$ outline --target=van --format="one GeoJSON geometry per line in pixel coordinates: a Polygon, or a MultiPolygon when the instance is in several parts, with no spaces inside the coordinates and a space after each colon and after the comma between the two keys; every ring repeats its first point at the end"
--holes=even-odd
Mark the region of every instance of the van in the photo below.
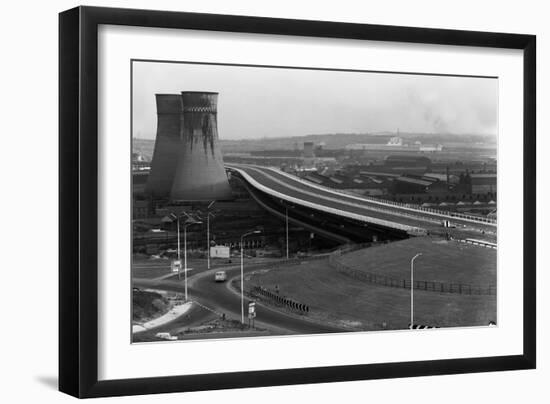
{"type": "Polygon", "coordinates": [[[227,278],[227,275],[225,271],[217,271],[215,274],[215,281],[218,282],[225,282],[227,278]]]}

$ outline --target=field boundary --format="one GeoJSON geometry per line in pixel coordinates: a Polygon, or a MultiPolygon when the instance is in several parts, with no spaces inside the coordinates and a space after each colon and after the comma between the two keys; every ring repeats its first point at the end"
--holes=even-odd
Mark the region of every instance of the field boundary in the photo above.
{"type": "MultiPolygon", "coordinates": [[[[354,250],[346,249],[344,250],[337,250],[330,255],[328,261],[330,266],[334,268],[338,272],[357,280],[364,282],[381,286],[407,289],[411,289],[411,283],[410,279],[399,279],[385,275],[356,269],[343,264],[339,259],[342,256],[343,252],[348,253],[354,250]]],[[[439,293],[446,293],[468,295],[496,295],[496,286],[468,284],[460,283],[450,283],[433,281],[415,280],[412,285],[413,289],[439,293]]]]}

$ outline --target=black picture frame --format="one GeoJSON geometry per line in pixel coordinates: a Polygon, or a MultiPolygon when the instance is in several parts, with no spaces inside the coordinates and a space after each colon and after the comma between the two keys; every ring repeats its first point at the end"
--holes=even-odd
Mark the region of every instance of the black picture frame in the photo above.
{"type": "Polygon", "coordinates": [[[536,160],[536,132],[536,36],[527,35],[328,22],[159,11],[86,7],[78,7],[59,14],[59,294],[59,390],[80,398],[283,385],[495,371],[535,368],[536,364],[536,160]],[[98,28],[99,24],[200,30],[399,42],[518,49],[523,51],[523,140],[524,144],[523,231],[523,353],[519,355],[475,358],[291,369],[98,381],[98,201],[98,28]]]}

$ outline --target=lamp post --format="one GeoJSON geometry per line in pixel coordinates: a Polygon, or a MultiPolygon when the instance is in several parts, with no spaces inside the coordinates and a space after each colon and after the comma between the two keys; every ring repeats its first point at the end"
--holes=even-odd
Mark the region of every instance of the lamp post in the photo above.
{"type": "Polygon", "coordinates": [[[184,280],[185,298],[186,302],[188,299],[188,294],[187,275],[187,269],[188,271],[187,262],[187,227],[191,225],[197,224],[201,224],[203,222],[193,220],[186,223],[184,223],[184,276],[184,280]]]}
{"type": "MultiPolygon", "coordinates": [[[[187,227],[191,225],[197,224],[201,224],[202,222],[195,219],[189,215],[184,213],[187,217],[187,221],[183,224],[184,232],[184,278],[185,286],[184,284],[185,292],[185,300],[187,301],[188,297],[187,278],[187,227]]],[[[177,253],[178,261],[182,262],[181,261],[181,256],[180,233],[180,215],[176,215],[177,221],[177,253]]],[[[178,267],[178,280],[182,279],[181,278],[181,274],[180,267],[178,267]]]]}
{"type": "Polygon", "coordinates": [[[180,218],[178,214],[177,219],[177,256],[179,264],[178,269],[178,281],[181,280],[180,275],[181,262],[180,251],[180,222],[179,220],[180,218]]]}
{"type": "Polygon", "coordinates": [[[243,243],[246,236],[253,234],[258,234],[262,232],[259,230],[254,230],[256,231],[251,231],[246,233],[242,235],[240,239],[241,257],[241,323],[244,324],[244,247],[243,243]]]}
{"type": "Polygon", "coordinates": [[[207,220],[207,269],[210,269],[210,215],[214,216],[210,211],[211,206],[217,201],[213,201],[208,205],[206,214],[207,220]]]}
{"type": "Polygon", "coordinates": [[[410,323],[410,328],[413,329],[414,319],[414,262],[416,258],[422,255],[422,253],[418,253],[413,257],[412,258],[410,262],[411,282],[410,291],[411,300],[410,323]]]}
{"type": "Polygon", "coordinates": [[[288,208],[289,207],[285,206],[286,225],[286,259],[289,260],[289,231],[288,212],[288,208]]]}

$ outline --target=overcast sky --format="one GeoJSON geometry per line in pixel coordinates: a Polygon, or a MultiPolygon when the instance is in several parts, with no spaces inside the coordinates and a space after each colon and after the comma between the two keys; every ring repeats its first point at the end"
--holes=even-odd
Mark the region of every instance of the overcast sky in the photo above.
{"type": "Polygon", "coordinates": [[[155,93],[178,93],[182,91],[208,91],[219,92],[218,113],[218,137],[225,139],[241,139],[296,136],[311,134],[338,133],[364,133],[399,130],[403,132],[488,134],[497,135],[498,79],[451,77],[362,72],[351,72],[230,66],[195,65],[178,63],[133,62],[133,103],[134,137],[154,139],[156,132],[155,93]]]}

